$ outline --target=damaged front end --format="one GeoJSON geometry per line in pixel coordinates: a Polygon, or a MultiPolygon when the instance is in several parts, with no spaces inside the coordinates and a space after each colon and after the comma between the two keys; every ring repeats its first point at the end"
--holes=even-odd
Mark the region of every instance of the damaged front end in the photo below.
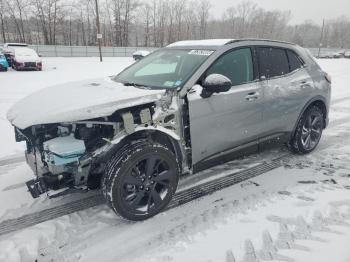
{"type": "Polygon", "coordinates": [[[37,177],[26,184],[34,199],[47,192],[50,197],[59,196],[67,192],[99,188],[102,175],[109,157],[125,143],[130,137],[134,138],[156,139],[157,132],[169,137],[169,141],[178,141],[173,146],[174,150],[180,159],[186,159],[180,145],[181,138],[179,110],[177,104],[177,96],[172,92],[166,92],[158,102],[151,103],[117,111],[110,116],[82,121],[52,124],[35,125],[22,130],[15,126],[16,141],[26,141],[27,146],[25,154],[27,162],[37,177]],[[52,189],[56,191],[54,195],[50,194],[52,189]],[[62,191],[57,194],[57,190],[62,191]]]}
{"type": "Polygon", "coordinates": [[[107,144],[107,139],[111,139],[119,129],[118,123],[113,123],[106,121],[83,121],[81,122],[57,124],[39,125],[33,126],[24,130],[20,130],[16,127],[16,137],[17,141],[25,140],[27,144],[27,148],[25,152],[26,161],[36,175],[35,179],[27,182],[28,189],[34,198],[50,190],[57,190],[63,188],[82,188],[87,186],[88,179],[94,166],[94,173],[98,171],[94,163],[94,152],[107,144]]]}

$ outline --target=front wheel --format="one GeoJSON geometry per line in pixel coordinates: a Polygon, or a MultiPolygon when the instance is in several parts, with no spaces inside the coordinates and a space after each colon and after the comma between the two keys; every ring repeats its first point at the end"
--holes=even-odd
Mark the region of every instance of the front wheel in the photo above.
{"type": "Polygon", "coordinates": [[[171,150],[164,146],[159,144],[144,141],[132,144],[123,149],[112,158],[107,166],[106,171],[102,180],[102,190],[109,206],[113,209],[116,214],[126,219],[136,221],[147,219],[161,212],[168,204],[172,198],[177,188],[179,173],[179,166],[175,156],[171,150]]]}
{"type": "Polygon", "coordinates": [[[318,106],[312,106],[305,111],[302,116],[298,123],[294,136],[291,140],[290,145],[292,151],[301,154],[306,154],[312,152],[317,146],[321,138],[322,133],[325,119],[322,111],[318,106]]]}

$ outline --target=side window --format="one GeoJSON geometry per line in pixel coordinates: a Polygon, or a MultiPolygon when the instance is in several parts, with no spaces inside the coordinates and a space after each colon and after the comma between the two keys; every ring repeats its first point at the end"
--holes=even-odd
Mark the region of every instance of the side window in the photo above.
{"type": "Polygon", "coordinates": [[[261,76],[265,76],[266,78],[270,78],[278,76],[282,76],[288,73],[289,73],[289,67],[287,55],[285,50],[283,49],[268,47],[259,47],[258,50],[259,64],[260,74],[261,76]]]}
{"type": "Polygon", "coordinates": [[[233,85],[238,85],[253,81],[253,66],[251,50],[250,48],[243,48],[241,49],[237,49],[221,56],[218,60],[214,62],[212,66],[207,70],[206,75],[214,74],[221,74],[229,78],[233,85]]]}
{"type": "Polygon", "coordinates": [[[303,65],[300,59],[293,51],[289,50],[287,50],[287,52],[289,63],[290,72],[292,72],[302,67],[303,65]]]}

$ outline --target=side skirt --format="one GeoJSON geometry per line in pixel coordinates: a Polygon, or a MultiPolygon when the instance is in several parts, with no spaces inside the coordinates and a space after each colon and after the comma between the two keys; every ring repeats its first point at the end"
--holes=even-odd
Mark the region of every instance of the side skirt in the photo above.
{"type": "Polygon", "coordinates": [[[204,170],[214,166],[220,165],[230,161],[248,156],[255,153],[259,153],[264,151],[268,149],[276,148],[281,146],[288,142],[291,134],[289,133],[278,133],[261,138],[236,147],[209,157],[193,165],[193,174],[197,173],[204,170]]]}

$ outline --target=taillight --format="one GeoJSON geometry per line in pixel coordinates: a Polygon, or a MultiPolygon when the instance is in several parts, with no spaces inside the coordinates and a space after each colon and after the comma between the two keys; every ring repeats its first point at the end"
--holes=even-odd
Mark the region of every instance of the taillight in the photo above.
{"type": "Polygon", "coordinates": [[[332,79],[330,75],[326,73],[325,74],[325,78],[327,81],[328,82],[331,84],[332,83],[332,79]]]}

